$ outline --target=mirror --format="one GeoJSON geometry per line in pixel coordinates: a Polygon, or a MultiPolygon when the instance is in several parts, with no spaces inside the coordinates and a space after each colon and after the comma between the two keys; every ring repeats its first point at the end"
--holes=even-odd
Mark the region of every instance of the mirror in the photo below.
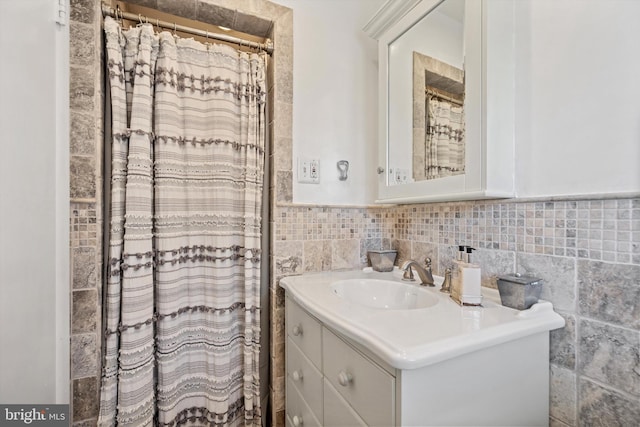
{"type": "Polygon", "coordinates": [[[465,174],[465,43],[465,0],[445,0],[438,3],[411,26],[388,44],[388,164],[387,185],[396,185],[465,174]]]}
{"type": "Polygon", "coordinates": [[[379,95],[378,152],[378,203],[419,203],[445,201],[508,198],[515,196],[514,103],[515,72],[514,51],[514,2],[497,0],[388,0],[364,29],[378,40],[379,95]]]}

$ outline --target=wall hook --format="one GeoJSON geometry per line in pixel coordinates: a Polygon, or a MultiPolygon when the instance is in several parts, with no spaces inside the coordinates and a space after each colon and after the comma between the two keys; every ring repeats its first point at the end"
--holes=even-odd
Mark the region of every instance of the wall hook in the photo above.
{"type": "Polygon", "coordinates": [[[345,160],[341,160],[337,162],[337,168],[339,172],[339,181],[343,181],[347,180],[348,176],[349,162],[345,160]]]}

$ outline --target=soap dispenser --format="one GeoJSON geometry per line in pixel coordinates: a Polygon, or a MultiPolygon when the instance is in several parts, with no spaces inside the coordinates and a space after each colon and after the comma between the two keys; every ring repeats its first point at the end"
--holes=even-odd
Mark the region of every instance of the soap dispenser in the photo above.
{"type": "Polygon", "coordinates": [[[482,301],[481,284],[481,269],[479,265],[472,262],[472,253],[475,249],[471,247],[465,247],[462,261],[457,263],[459,270],[457,281],[457,285],[452,290],[451,296],[457,302],[462,305],[475,306],[481,305],[482,301]]]}

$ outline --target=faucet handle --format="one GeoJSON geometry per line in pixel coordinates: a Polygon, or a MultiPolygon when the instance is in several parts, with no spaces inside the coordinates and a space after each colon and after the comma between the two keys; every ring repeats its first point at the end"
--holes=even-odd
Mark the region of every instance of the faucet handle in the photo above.
{"type": "Polygon", "coordinates": [[[428,268],[430,268],[432,263],[432,261],[430,257],[426,257],[425,260],[425,266],[428,268]]]}
{"type": "Polygon", "coordinates": [[[452,269],[448,267],[445,271],[445,278],[440,290],[441,292],[445,292],[449,293],[451,292],[452,278],[452,269]]]}

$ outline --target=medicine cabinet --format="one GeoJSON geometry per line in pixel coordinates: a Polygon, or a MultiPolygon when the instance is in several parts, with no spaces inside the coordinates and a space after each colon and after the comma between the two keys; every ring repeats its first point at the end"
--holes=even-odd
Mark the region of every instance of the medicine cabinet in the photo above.
{"type": "Polygon", "coordinates": [[[378,40],[379,90],[378,203],[409,203],[514,197],[514,93],[513,0],[424,0],[418,1],[394,0],[386,2],[363,30],[378,40]]]}

